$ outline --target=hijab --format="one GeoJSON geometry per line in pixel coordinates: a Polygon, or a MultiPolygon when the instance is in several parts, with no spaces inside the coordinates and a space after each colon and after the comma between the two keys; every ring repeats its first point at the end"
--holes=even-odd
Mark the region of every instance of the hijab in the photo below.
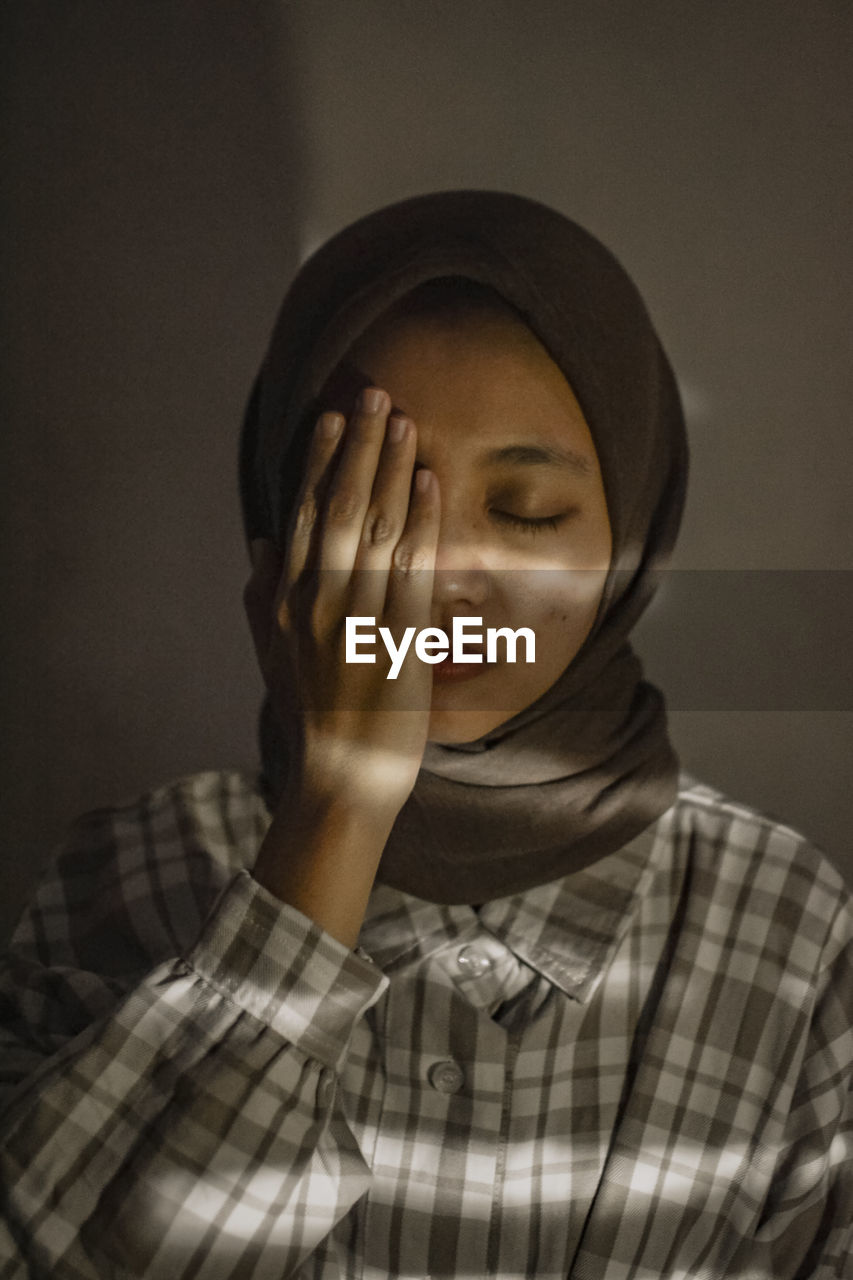
{"type": "MultiPolygon", "coordinates": [[[[421,195],[377,210],[338,233],[303,263],[284,300],[244,418],[240,458],[241,494],[246,538],[268,537],[281,546],[298,489],[321,389],[354,343],[386,310],[424,282],[459,276],[493,288],[522,318],[564,374],[585,416],[600,460],[614,549],[596,621],[577,655],[547,691],[527,707],[471,744],[427,744],[418,778],[389,835],[376,879],[434,903],[471,904],[521,892],[582,869],[640,834],[674,803],[679,766],[667,734],[664,698],[645,679],[628,634],[651,599],[676,537],[686,489],[688,442],[675,377],[636,287],[609,250],[572,220],[536,201],[510,193],[469,190],[421,195]]],[[[267,702],[261,716],[261,746],[268,803],[275,804],[287,765],[287,741],[267,702]]]]}

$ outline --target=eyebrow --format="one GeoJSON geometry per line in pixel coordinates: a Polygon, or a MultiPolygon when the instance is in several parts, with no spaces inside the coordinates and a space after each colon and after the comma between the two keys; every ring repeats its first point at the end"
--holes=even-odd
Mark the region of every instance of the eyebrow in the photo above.
{"type": "Polygon", "coordinates": [[[582,476],[592,476],[594,469],[592,461],[588,455],[560,445],[552,444],[522,444],[518,443],[491,449],[481,455],[481,461],[489,465],[548,466],[565,467],[582,476]]]}

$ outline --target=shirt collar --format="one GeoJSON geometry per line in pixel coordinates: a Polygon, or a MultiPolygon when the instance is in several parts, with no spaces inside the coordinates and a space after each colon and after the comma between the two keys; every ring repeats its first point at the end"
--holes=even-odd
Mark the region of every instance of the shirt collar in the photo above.
{"type": "Polygon", "coordinates": [[[584,870],[518,894],[484,903],[478,914],[472,906],[435,904],[381,884],[374,886],[358,943],[382,969],[390,970],[407,961],[425,956],[484,928],[512,950],[518,958],[578,1002],[585,1003],[591,998],[630,924],[652,873],[657,823],[616,852],[601,859],[584,870]]]}

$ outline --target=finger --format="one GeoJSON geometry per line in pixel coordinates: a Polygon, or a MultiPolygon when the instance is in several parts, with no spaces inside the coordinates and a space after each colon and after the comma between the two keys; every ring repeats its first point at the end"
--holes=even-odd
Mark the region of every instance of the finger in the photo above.
{"type": "Polygon", "coordinates": [[[387,393],[376,388],[367,388],[360,397],[358,407],[346,431],[340,461],[330,485],[322,515],[319,563],[320,569],[352,571],[383,442],[390,401],[387,393]]]}
{"type": "Polygon", "coordinates": [[[382,447],[390,402],[387,393],[376,388],[367,388],[361,395],[357,409],[345,432],[340,457],[321,506],[316,563],[319,573],[315,603],[316,616],[327,624],[341,618],[356,558],[382,447]]]}
{"type": "Polygon", "coordinates": [[[319,418],[314,430],[303,482],[298,496],[292,529],[288,539],[281,591],[287,591],[296,582],[306,565],[313,536],[317,527],[324,486],[328,480],[333,460],[340,444],[344,426],[344,416],[335,412],[324,412],[319,418]]]}
{"type": "Polygon", "coordinates": [[[388,576],[394,550],[402,535],[408,518],[418,434],[413,423],[398,412],[389,418],[368,508],[364,519],[347,601],[347,613],[375,617],[384,612],[388,576]]]}
{"type": "Polygon", "coordinates": [[[413,625],[420,629],[429,626],[440,521],[440,498],[438,482],[434,473],[422,468],[415,475],[407,521],[403,533],[394,550],[388,579],[383,624],[391,628],[392,634],[401,635],[405,627],[413,625]]]}

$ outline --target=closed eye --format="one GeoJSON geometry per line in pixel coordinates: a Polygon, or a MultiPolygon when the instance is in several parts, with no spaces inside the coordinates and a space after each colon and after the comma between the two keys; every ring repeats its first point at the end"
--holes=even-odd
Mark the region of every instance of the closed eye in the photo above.
{"type": "Polygon", "coordinates": [[[493,509],[491,515],[500,523],[518,528],[530,533],[543,532],[547,530],[556,530],[567,518],[570,513],[562,513],[549,516],[533,517],[523,517],[509,512],[493,509]]]}

